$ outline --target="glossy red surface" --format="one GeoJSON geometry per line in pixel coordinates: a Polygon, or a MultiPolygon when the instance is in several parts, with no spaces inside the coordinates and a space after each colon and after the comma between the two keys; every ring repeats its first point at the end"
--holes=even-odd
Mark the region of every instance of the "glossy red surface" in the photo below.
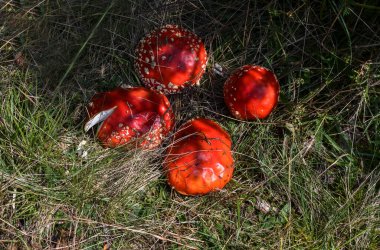
{"type": "Polygon", "coordinates": [[[243,120],[249,120],[266,118],[272,111],[277,104],[279,96],[279,91],[280,87],[276,76],[269,70],[261,66],[245,65],[233,72],[224,85],[224,99],[232,115],[236,118],[243,120]]]}
{"type": "Polygon", "coordinates": [[[200,80],[205,70],[207,61],[207,54],[203,43],[197,35],[190,31],[175,25],[168,25],[155,30],[150,33],[140,41],[136,49],[136,54],[135,67],[141,79],[146,86],[162,92],[166,94],[177,93],[181,91],[188,86],[197,84],[200,80]]]}
{"type": "Polygon", "coordinates": [[[102,111],[116,107],[113,113],[107,118],[103,122],[98,129],[97,136],[104,146],[109,147],[115,147],[135,141],[137,146],[144,148],[154,148],[161,144],[163,138],[169,133],[173,126],[174,122],[174,116],[171,109],[170,104],[166,96],[153,90],[142,87],[126,88],[117,88],[111,91],[96,94],[92,99],[87,109],[89,118],[90,119],[102,111]]]}
{"type": "Polygon", "coordinates": [[[202,118],[198,118],[189,121],[181,126],[175,136],[172,144],[168,149],[164,163],[164,167],[167,172],[168,183],[180,193],[186,195],[201,195],[222,189],[230,180],[233,174],[233,160],[231,152],[231,139],[227,132],[220,127],[217,123],[211,120],[202,118]]]}

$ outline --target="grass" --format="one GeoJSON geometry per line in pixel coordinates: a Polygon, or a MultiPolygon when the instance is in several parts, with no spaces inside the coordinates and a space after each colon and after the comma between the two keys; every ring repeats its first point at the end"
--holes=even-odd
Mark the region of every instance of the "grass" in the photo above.
{"type": "Polygon", "coordinates": [[[263,4],[253,1],[50,1],[4,0],[0,5],[0,249],[100,249],[108,245],[113,249],[374,249],[380,248],[379,230],[380,96],[380,52],[379,7],[376,1],[357,2],[353,1],[270,1],[263,4]],[[85,106],[94,93],[127,83],[137,86],[141,84],[133,70],[134,48],[141,37],[151,29],[167,23],[176,23],[195,31],[205,41],[209,55],[208,67],[200,87],[179,95],[169,96],[177,117],[176,128],[191,117],[200,116],[216,119],[233,137],[235,168],[233,180],[220,192],[200,197],[185,197],[168,188],[161,166],[162,153],[170,141],[170,136],[161,148],[152,151],[103,149],[91,134],[83,133],[85,106]],[[229,73],[243,64],[261,64],[273,70],[279,78],[282,91],[279,104],[268,120],[243,122],[231,118],[223,102],[222,87],[229,73]],[[214,73],[215,63],[223,68],[223,76],[214,73]]]}

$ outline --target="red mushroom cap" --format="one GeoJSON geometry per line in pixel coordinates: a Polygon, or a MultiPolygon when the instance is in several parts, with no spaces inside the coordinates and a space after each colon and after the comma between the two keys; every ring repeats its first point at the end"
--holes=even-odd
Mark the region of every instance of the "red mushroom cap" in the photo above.
{"type": "Polygon", "coordinates": [[[89,119],[85,126],[86,131],[99,122],[103,121],[97,132],[97,136],[104,146],[113,148],[118,146],[127,144],[133,140],[138,139],[138,146],[149,149],[154,148],[161,144],[163,138],[169,133],[173,126],[174,122],[174,116],[171,109],[170,104],[166,96],[153,90],[142,87],[136,87],[124,89],[119,87],[111,91],[96,94],[92,99],[88,106],[88,113],[89,119]]]}
{"type": "Polygon", "coordinates": [[[164,27],[154,30],[140,41],[136,49],[136,53],[135,68],[143,82],[146,86],[162,92],[166,94],[177,93],[183,90],[186,86],[198,84],[205,70],[207,61],[207,54],[203,43],[197,35],[188,30],[175,25],[166,25],[164,27]]]}
{"type": "Polygon", "coordinates": [[[177,133],[175,134],[173,143],[168,149],[164,163],[164,167],[167,172],[167,178],[170,185],[180,193],[186,195],[202,195],[214,191],[222,189],[228,183],[232,177],[233,171],[233,159],[231,153],[231,140],[229,134],[215,122],[211,120],[202,118],[198,118],[189,121],[182,125],[177,133]]]}
{"type": "Polygon", "coordinates": [[[266,68],[261,66],[245,65],[233,72],[224,85],[224,99],[232,115],[238,119],[247,120],[252,120],[258,118],[266,118],[271,112],[278,102],[279,92],[280,87],[275,74],[266,68]]]}

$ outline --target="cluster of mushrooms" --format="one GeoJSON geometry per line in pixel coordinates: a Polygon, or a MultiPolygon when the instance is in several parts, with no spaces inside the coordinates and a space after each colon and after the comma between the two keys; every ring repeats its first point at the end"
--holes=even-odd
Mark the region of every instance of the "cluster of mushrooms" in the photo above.
{"type": "MultiPolygon", "coordinates": [[[[207,60],[207,54],[202,40],[195,33],[175,25],[167,25],[151,32],[139,42],[136,51],[135,68],[145,87],[116,88],[110,91],[96,94],[88,105],[88,120],[85,125],[86,131],[100,122],[96,135],[103,146],[112,148],[131,145],[146,149],[157,148],[173,129],[175,118],[169,102],[165,95],[179,93],[189,86],[199,85],[200,80],[206,68],[207,60]]],[[[231,151],[231,139],[228,133],[214,121],[206,118],[196,118],[183,123],[174,134],[173,139],[166,151],[163,164],[169,185],[178,192],[185,195],[201,195],[221,189],[229,182],[232,177],[234,169],[231,151]]],[[[279,84],[275,75],[269,70],[261,66],[245,65],[234,71],[227,80],[224,86],[224,100],[232,115],[236,118],[242,120],[262,119],[269,115],[278,102],[279,90],[279,84]]]]}

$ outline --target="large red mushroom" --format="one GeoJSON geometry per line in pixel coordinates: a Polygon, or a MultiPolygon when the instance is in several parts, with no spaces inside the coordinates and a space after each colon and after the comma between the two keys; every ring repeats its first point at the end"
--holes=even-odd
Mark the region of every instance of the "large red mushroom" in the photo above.
{"type": "Polygon", "coordinates": [[[96,94],[88,105],[88,115],[89,119],[85,125],[86,132],[97,123],[102,122],[97,131],[97,136],[104,146],[112,148],[130,143],[134,141],[138,147],[149,149],[154,148],[161,144],[164,137],[169,133],[173,126],[174,122],[174,116],[169,102],[166,96],[153,90],[142,87],[123,88],[119,87],[111,91],[96,94]]]}
{"type": "Polygon", "coordinates": [[[154,30],[141,40],[136,49],[135,67],[138,74],[144,84],[148,87],[162,92],[166,94],[177,93],[183,90],[185,87],[198,84],[205,70],[207,61],[207,54],[203,42],[197,35],[190,31],[176,25],[167,25],[155,30],[154,30]]]}
{"type": "Polygon", "coordinates": [[[235,118],[243,120],[253,120],[258,118],[261,119],[266,118],[272,111],[277,104],[279,96],[279,91],[280,87],[275,74],[265,67],[253,65],[245,65],[233,72],[227,80],[224,86],[224,99],[231,113],[235,118]]]}
{"type": "Polygon", "coordinates": [[[211,120],[202,118],[198,118],[189,121],[181,126],[174,136],[173,142],[167,150],[165,159],[163,164],[167,174],[168,184],[180,193],[186,195],[203,195],[210,192],[222,189],[230,180],[234,171],[232,154],[231,153],[231,140],[229,134],[215,122],[211,120]]]}

